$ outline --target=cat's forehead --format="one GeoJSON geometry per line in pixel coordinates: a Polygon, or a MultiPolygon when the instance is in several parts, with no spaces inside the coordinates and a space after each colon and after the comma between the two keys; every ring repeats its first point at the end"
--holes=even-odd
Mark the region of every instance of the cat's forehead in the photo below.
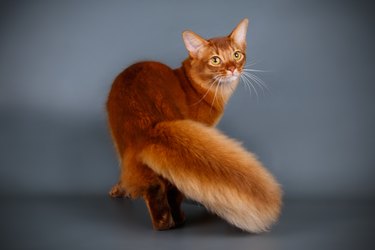
{"type": "Polygon", "coordinates": [[[210,42],[209,43],[209,47],[211,51],[218,54],[236,50],[240,49],[240,47],[233,42],[233,40],[228,37],[215,37],[217,38],[212,38],[206,41],[210,42]]]}

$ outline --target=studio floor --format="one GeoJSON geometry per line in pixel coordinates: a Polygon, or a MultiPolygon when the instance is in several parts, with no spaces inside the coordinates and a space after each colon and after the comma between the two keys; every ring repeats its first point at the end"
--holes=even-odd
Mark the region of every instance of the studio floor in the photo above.
{"type": "Polygon", "coordinates": [[[375,249],[375,205],[375,201],[319,200],[286,200],[280,221],[276,224],[270,232],[256,235],[243,232],[231,226],[216,216],[209,213],[202,207],[188,203],[184,204],[187,220],[185,226],[174,230],[157,232],[152,230],[151,222],[148,217],[147,210],[142,200],[112,199],[104,195],[100,196],[87,195],[65,196],[14,196],[2,196],[0,214],[1,224],[0,249],[176,249],[180,250],[187,249],[259,249],[263,250],[274,249],[299,249],[307,250],[338,249],[342,250],[349,249],[375,249]]]}

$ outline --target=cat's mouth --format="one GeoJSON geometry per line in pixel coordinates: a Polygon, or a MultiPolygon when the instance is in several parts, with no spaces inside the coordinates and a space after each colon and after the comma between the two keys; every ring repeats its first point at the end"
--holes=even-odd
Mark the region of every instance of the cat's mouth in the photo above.
{"type": "Polygon", "coordinates": [[[213,78],[213,82],[220,84],[230,84],[238,80],[239,80],[240,74],[236,72],[237,73],[232,73],[224,75],[220,75],[216,76],[213,78]]]}
{"type": "Polygon", "coordinates": [[[220,82],[227,84],[229,84],[233,82],[238,80],[239,78],[239,74],[228,74],[225,76],[221,77],[221,81],[220,82]]]}
{"type": "Polygon", "coordinates": [[[225,83],[226,82],[230,82],[234,81],[238,79],[239,75],[236,75],[232,74],[234,75],[229,75],[224,78],[225,83]]]}

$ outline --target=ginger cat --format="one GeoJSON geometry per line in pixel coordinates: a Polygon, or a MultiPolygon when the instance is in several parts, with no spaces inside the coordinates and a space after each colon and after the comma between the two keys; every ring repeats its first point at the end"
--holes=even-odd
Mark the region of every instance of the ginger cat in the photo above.
{"type": "Polygon", "coordinates": [[[214,127],[222,116],[226,102],[238,84],[246,59],[246,36],[248,20],[244,18],[228,36],[206,40],[191,31],[184,31],[182,36],[189,55],[180,68],[172,69],[160,62],[139,62],[125,69],[115,80],[110,91],[107,104],[110,131],[121,163],[121,171],[119,183],[112,188],[110,195],[114,197],[128,196],[132,198],[142,197],[145,201],[149,211],[154,229],[163,230],[174,228],[183,224],[185,217],[181,209],[181,202],[186,197],[201,203],[209,210],[241,229],[250,232],[265,232],[278,218],[281,205],[281,189],[273,177],[252,154],[248,152],[236,141],[227,137],[214,127]]]}

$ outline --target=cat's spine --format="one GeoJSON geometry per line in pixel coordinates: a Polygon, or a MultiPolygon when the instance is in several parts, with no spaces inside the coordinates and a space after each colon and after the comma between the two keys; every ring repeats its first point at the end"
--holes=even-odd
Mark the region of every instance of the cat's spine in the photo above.
{"type": "Polygon", "coordinates": [[[247,152],[239,143],[227,137],[214,128],[189,120],[179,120],[181,121],[161,122],[152,130],[151,141],[147,142],[140,155],[141,160],[157,173],[170,181],[188,197],[201,203],[210,210],[241,229],[251,232],[259,232],[266,231],[277,219],[280,213],[281,201],[281,190],[278,184],[272,176],[251,153],[247,152]]]}

